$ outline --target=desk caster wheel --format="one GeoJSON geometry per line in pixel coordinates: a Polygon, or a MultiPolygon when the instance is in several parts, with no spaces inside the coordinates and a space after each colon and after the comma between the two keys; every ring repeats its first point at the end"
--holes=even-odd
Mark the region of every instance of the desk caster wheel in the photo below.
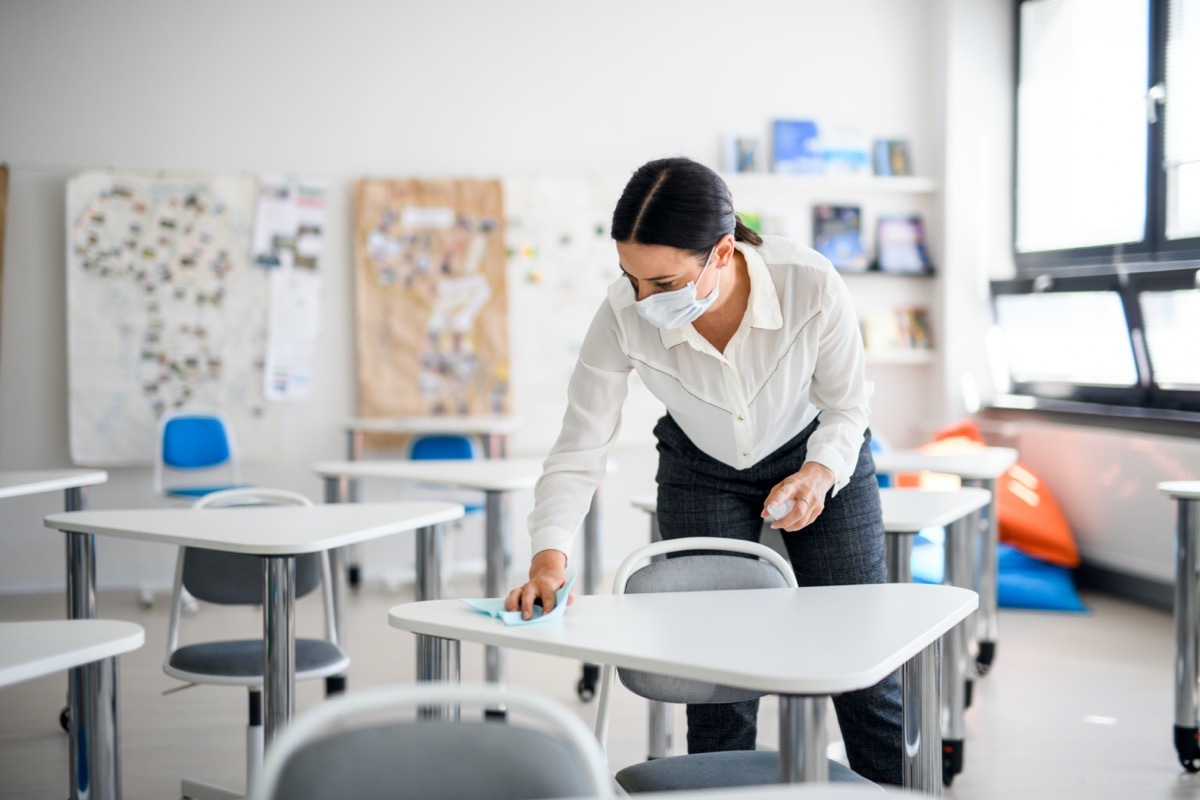
{"type": "Polygon", "coordinates": [[[996,642],[979,641],[979,648],[976,660],[976,672],[981,676],[985,675],[989,672],[995,657],[996,642]]]}
{"type": "Polygon", "coordinates": [[[361,587],[361,573],[359,565],[352,565],[348,567],[347,574],[347,581],[350,588],[356,591],[361,587]]]}
{"type": "Polygon", "coordinates": [[[1193,727],[1186,727],[1174,726],[1175,747],[1181,764],[1186,771],[1192,773],[1200,771],[1200,729],[1193,727]]]}
{"type": "Polygon", "coordinates": [[[59,720],[60,727],[66,732],[69,732],[70,728],[70,722],[71,716],[70,711],[70,707],[66,706],[60,711],[59,720]]]}
{"type": "Polygon", "coordinates": [[[580,699],[584,702],[589,702],[595,697],[596,685],[598,681],[599,671],[599,666],[591,664],[583,664],[583,673],[577,685],[577,692],[580,699]]]}
{"type": "Polygon", "coordinates": [[[964,744],[963,740],[943,740],[942,768],[943,772],[942,779],[944,787],[949,787],[957,774],[961,773],[963,766],[963,750],[964,744]]]}
{"type": "Polygon", "coordinates": [[[968,677],[964,682],[964,709],[971,707],[973,696],[973,689],[974,681],[968,677]]]}

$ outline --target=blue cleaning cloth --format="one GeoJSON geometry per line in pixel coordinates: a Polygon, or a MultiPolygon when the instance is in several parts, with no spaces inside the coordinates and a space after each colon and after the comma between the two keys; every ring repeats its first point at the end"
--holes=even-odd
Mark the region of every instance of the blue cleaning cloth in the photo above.
{"type": "Polygon", "coordinates": [[[557,590],[555,594],[555,607],[548,613],[544,613],[541,605],[535,605],[533,609],[533,616],[529,620],[522,619],[522,611],[505,611],[504,606],[505,602],[504,598],[486,598],[472,599],[462,598],[462,602],[480,612],[499,619],[509,626],[526,625],[540,623],[561,616],[565,611],[569,595],[578,575],[577,571],[569,577],[564,586],[557,590]]]}

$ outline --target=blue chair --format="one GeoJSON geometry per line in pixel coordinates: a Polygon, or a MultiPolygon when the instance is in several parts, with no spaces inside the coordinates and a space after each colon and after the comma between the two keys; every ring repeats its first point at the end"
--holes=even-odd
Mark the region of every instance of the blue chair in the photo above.
{"type": "Polygon", "coordinates": [[[218,410],[180,409],[165,413],[159,421],[153,480],[156,492],[165,498],[191,502],[213,492],[248,487],[240,479],[236,447],[231,426],[218,410]],[[204,482],[178,480],[180,473],[186,473],[190,478],[202,477],[204,482]],[[167,478],[175,478],[176,482],[168,482],[167,478]]]}

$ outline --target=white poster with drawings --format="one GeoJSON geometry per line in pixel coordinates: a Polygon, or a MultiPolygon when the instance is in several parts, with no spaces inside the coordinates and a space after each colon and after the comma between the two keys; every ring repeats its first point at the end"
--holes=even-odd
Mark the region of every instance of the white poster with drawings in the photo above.
{"type": "Polygon", "coordinates": [[[252,264],[249,256],[255,180],[247,175],[201,175],[92,171],[74,176],[67,184],[67,273],[69,416],[71,457],[76,464],[102,466],[145,464],[153,461],[158,419],[164,411],[187,406],[221,409],[234,428],[241,457],[264,458],[273,452],[275,428],[262,392],[268,292],[266,270],[252,264]]]}
{"type": "Polygon", "coordinates": [[[297,401],[307,399],[312,387],[312,367],[319,328],[320,264],[324,248],[327,187],[323,182],[265,175],[260,178],[254,233],[254,263],[270,271],[270,305],[266,365],[264,371],[264,394],[271,401],[297,401]]]}
{"type": "MultiPolygon", "coordinates": [[[[521,422],[518,438],[523,451],[547,453],[557,436],[566,406],[566,390],[584,337],[600,303],[605,301],[609,284],[620,275],[617,253],[610,235],[612,210],[629,176],[625,175],[544,175],[508,178],[504,182],[512,340],[514,412],[521,422]]],[[[619,445],[652,443],[652,428],[665,409],[645,388],[634,372],[630,374],[630,393],[624,407],[619,445]]]]}

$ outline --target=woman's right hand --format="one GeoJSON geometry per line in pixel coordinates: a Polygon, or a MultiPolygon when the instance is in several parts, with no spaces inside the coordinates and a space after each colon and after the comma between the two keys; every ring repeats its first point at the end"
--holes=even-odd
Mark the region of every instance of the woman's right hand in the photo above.
{"type": "MultiPolygon", "coordinates": [[[[540,601],[544,614],[550,612],[555,606],[555,592],[565,584],[566,553],[556,550],[545,550],[536,554],[532,559],[527,582],[509,593],[505,599],[505,609],[509,611],[521,610],[522,618],[527,620],[532,618],[535,601],[540,601]]],[[[575,599],[573,590],[568,599],[568,606],[575,599]]]]}

